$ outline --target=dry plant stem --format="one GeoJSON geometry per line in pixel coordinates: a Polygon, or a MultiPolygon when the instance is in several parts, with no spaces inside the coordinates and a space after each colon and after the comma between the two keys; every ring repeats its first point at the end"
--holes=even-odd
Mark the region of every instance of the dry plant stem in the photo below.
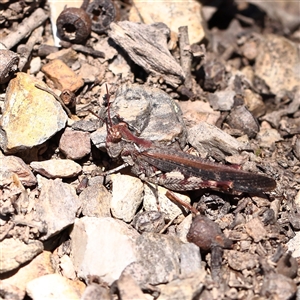
{"type": "Polygon", "coordinates": [[[8,49],[10,49],[16,45],[23,39],[31,33],[34,29],[38,27],[44,22],[45,22],[48,17],[48,16],[42,8],[38,8],[27,18],[23,20],[23,21],[18,27],[17,31],[13,32],[12,32],[3,39],[2,42],[8,49]]]}
{"type": "Polygon", "coordinates": [[[174,221],[177,217],[178,216],[175,217],[168,222],[159,232],[160,234],[164,233],[164,232],[174,221]]]}
{"type": "Polygon", "coordinates": [[[183,201],[171,191],[167,191],[166,194],[167,197],[174,202],[181,205],[186,208],[193,213],[193,214],[198,215],[199,213],[196,209],[187,203],[183,201]]]}
{"type": "Polygon", "coordinates": [[[76,51],[93,56],[94,57],[105,58],[105,54],[103,52],[95,50],[91,48],[78,44],[74,44],[73,46],[72,44],[72,49],[74,49],[76,51]]]}
{"type": "Polygon", "coordinates": [[[59,97],[50,89],[45,87],[38,84],[35,84],[35,87],[40,89],[50,94],[60,103],[67,114],[69,118],[72,118],[72,114],[68,107],[66,107],[66,106],[60,98],[61,97],[59,97]]]}
{"type": "Polygon", "coordinates": [[[40,40],[41,39],[44,28],[41,26],[37,28],[32,32],[32,33],[25,45],[23,44],[19,45],[17,51],[18,54],[20,54],[20,59],[19,64],[18,66],[20,71],[22,71],[24,67],[27,63],[29,59],[30,55],[35,44],[37,44],[40,40]]]}
{"type": "Polygon", "coordinates": [[[188,27],[186,26],[182,26],[180,27],[179,28],[179,36],[180,56],[181,57],[180,62],[181,66],[185,75],[185,80],[184,84],[188,89],[192,89],[192,78],[191,71],[192,59],[192,55],[190,51],[190,46],[188,32],[188,27]]]}

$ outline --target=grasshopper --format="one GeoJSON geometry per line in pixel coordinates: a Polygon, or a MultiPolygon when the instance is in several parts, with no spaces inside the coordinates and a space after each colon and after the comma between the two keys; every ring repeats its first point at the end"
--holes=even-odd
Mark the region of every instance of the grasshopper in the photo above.
{"type": "MultiPolygon", "coordinates": [[[[131,166],[131,172],[140,178],[141,180],[160,185],[174,191],[185,191],[208,188],[229,192],[236,192],[259,193],[273,190],[276,186],[275,180],[264,175],[247,172],[239,169],[235,166],[229,166],[211,162],[194,156],[186,152],[175,150],[170,147],[161,147],[148,140],[140,138],[134,134],[127,123],[119,119],[117,122],[113,122],[110,112],[110,95],[106,86],[107,113],[106,122],[107,131],[106,144],[107,152],[112,159],[121,158],[124,163],[118,170],[127,166],[131,166]]],[[[113,173],[109,171],[105,174],[113,173]]]]}

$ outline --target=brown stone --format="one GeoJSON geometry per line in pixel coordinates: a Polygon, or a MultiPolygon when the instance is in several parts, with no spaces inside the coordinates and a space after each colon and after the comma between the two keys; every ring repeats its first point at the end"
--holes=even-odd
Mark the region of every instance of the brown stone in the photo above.
{"type": "Polygon", "coordinates": [[[59,147],[60,151],[61,151],[65,154],[67,158],[74,159],[74,160],[83,158],[85,156],[90,153],[91,149],[90,136],[89,132],[77,131],[69,129],[66,129],[62,136],[60,140],[59,147]]]}
{"type": "Polygon", "coordinates": [[[58,59],[53,59],[55,60],[51,61],[42,67],[42,70],[48,78],[52,80],[57,89],[62,90],[67,89],[71,91],[75,91],[84,85],[84,82],[82,78],[81,78],[71,69],[62,61],[58,59]]]}

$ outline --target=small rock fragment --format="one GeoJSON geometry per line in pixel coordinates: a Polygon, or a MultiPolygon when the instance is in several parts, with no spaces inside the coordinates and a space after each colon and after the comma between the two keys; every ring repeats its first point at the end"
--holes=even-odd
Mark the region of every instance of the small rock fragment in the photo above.
{"type": "Polygon", "coordinates": [[[144,186],[140,179],[132,176],[117,174],[112,174],[112,181],[113,187],[112,191],[111,208],[112,215],[116,218],[124,220],[126,222],[131,222],[136,212],[142,201],[143,187],[144,186]]]}
{"type": "Polygon", "coordinates": [[[264,226],[264,225],[260,219],[256,217],[252,219],[245,224],[245,227],[246,231],[248,234],[256,243],[262,240],[267,236],[267,232],[264,226]]]}
{"type": "Polygon", "coordinates": [[[197,124],[201,121],[204,121],[212,125],[215,125],[220,117],[220,112],[218,111],[213,110],[208,102],[198,101],[192,101],[188,100],[190,101],[179,101],[178,104],[183,112],[183,116],[186,121],[186,125],[187,127],[191,127],[197,124]]]}
{"type": "Polygon", "coordinates": [[[57,59],[62,61],[66,64],[71,67],[78,59],[78,53],[70,47],[71,48],[61,49],[61,50],[50,53],[46,58],[48,60],[53,60],[57,59]]]}
{"type": "Polygon", "coordinates": [[[0,70],[0,84],[3,84],[9,81],[17,70],[18,70],[19,56],[14,52],[7,49],[0,49],[0,59],[1,63],[0,70]]]}
{"type": "Polygon", "coordinates": [[[32,280],[41,276],[54,273],[54,270],[51,261],[51,252],[44,251],[37,256],[31,261],[27,264],[18,269],[16,273],[9,277],[1,280],[1,284],[6,283],[17,287],[25,292],[27,283],[32,280]]]}
{"type": "MultiPolygon", "coordinates": [[[[145,211],[158,211],[158,204],[160,208],[160,212],[164,213],[166,219],[172,220],[181,214],[185,211],[186,213],[186,209],[179,206],[170,200],[166,195],[167,189],[158,185],[157,187],[153,184],[144,184],[144,194],[143,207],[145,211]]],[[[190,203],[190,199],[188,196],[177,193],[173,193],[185,202],[190,203]]]]}
{"type": "Polygon", "coordinates": [[[27,244],[19,240],[11,238],[7,238],[1,241],[1,245],[0,266],[0,274],[13,270],[25,263],[32,260],[36,256],[43,251],[43,246],[42,242],[35,240],[36,241],[31,241],[27,244]]]}
{"type": "Polygon", "coordinates": [[[299,54],[297,44],[282,36],[270,34],[263,36],[258,47],[258,54],[255,63],[255,75],[264,80],[269,87],[272,94],[277,94],[284,91],[291,91],[294,87],[299,86],[300,76],[299,68],[300,68],[299,54]]]}
{"type": "Polygon", "coordinates": [[[134,216],[132,224],[135,229],[141,233],[144,232],[155,232],[157,233],[161,231],[165,225],[164,216],[164,214],[158,211],[142,211],[140,212],[134,216]]]}
{"type": "Polygon", "coordinates": [[[139,286],[130,274],[126,275],[122,274],[117,282],[118,290],[119,290],[119,294],[122,300],[129,300],[136,299],[143,300],[147,300],[147,298],[143,293],[139,286]]]}
{"type": "Polygon", "coordinates": [[[97,119],[83,119],[78,121],[77,121],[73,123],[71,127],[72,127],[73,130],[78,130],[86,132],[91,132],[96,131],[99,127],[99,120],[97,119]]]}
{"type": "Polygon", "coordinates": [[[228,263],[231,268],[235,270],[240,271],[247,269],[251,270],[253,268],[259,265],[259,259],[258,255],[249,253],[250,252],[242,252],[234,250],[229,250],[231,251],[227,251],[227,253],[228,263]]]}
{"type": "Polygon", "coordinates": [[[182,278],[186,278],[191,277],[192,274],[199,274],[199,272],[201,268],[201,257],[199,247],[192,243],[185,243],[187,244],[182,244],[180,250],[180,270],[181,276],[182,278]]]}
{"type": "Polygon", "coordinates": [[[49,180],[42,177],[38,175],[38,184],[40,191],[40,195],[35,204],[35,214],[39,219],[44,221],[47,225],[47,233],[41,237],[41,240],[46,240],[50,237],[58,233],[68,226],[74,223],[76,215],[80,207],[80,203],[74,187],[62,182],[61,179],[49,180]]]}
{"type": "Polygon", "coordinates": [[[72,130],[67,128],[63,134],[62,135],[59,144],[59,148],[62,153],[66,155],[66,157],[70,159],[77,160],[82,158],[91,152],[90,134],[87,132],[72,130]]]}
{"type": "Polygon", "coordinates": [[[233,155],[235,154],[239,154],[241,150],[245,150],[249,148],[247,144],[240,142],[228,134],[216,127],[205,122],[200,122],[198,125],[194,126],[188,130],[188,140],[191,145],[196,148],[203,158],[208,155],[216,158],[220,160],[225,158],[225,156],[229,154],[233,155]]]}
{"type": "Polygon", "coordinates": [[[0,174],[2,174],[7,171],[17,174],[21,182],[24,186],[32,186],[36,184],[36,179],[35,177],[26,163],[20,158],[16,156],[10,155],[8,156],[4,156],[0,157],[0,164],[1,168],[0,170],[0,174]]]}
{"type": "Polygon", "coordinates": [[[25,291],[23,291],[19,288],[17,286],[11,285],[8,283],[1,281],[0,287],[0,291],[2,299],[5,300],[23,300],[25,296],[25,291]]]}
{"type": "Polygon", "coordinates": [[[226,117],[226,122],[232,129],[236,129],[240,131],[242,134],[246,134],[250,138],[254,138],[258,132],[259,130],[259,125],[257,121],[250,112],[244,105],[239,105],[241,106],[234,107],[230,112],[227,118],[226,117]]]}
{"type": "Polygon", "coordinates": [[[180,279],[176,279],[166,284],[162,285],[157,285],[160,290],[160,295],[158,299],[165,300],[184,300],[197,299],[199,296],[203,288],[204,288],[203,280],[199,275],[191,278],[180,279]]]}
{"type": "MultiPolygon", "coordinates": [[[[157,141],[166,144],[176,140],[183,146],[185,145],[186,137],[186,133],[181,111],[179,107],[171,97],[166,93],[156,88],[152,88],[135,84],[132,85],[124,84],[116,91],[115,98],[111,106],[111,110],[113,115],[117,114],[124,120],[135,128],[141,134],[137,134],[142,138],[153,141],[157,141]]],[[[106,129],[104,125],[95,132],[91,134],[91,141],[99,148],[105,147],[106,129]]]]}
{"type": "Polygon", "coordinates": [[[192,214],[189,214],[188,216],[184,218],[184,219],[176,228],[176,234],[183,243],[187,243],[188,242],[187,237],[187,235],[192,223],[192,218],[193,218],[192,214]]]}
{"type": "Polygon", "coordinates": [[[292,299],[295,294],[296,294],[297,290],[297,285],[292,279],[280,274],[272,273],[265,275],[261,291],[261,295],[266,298],[269,299],[271,298],[276,299],[292,299]]]}
{"type": "Polygon", "coordinates": [[[125,267],[136,260],[135,241],[139,234],[130,226],[119,220],[107,218],[84,217],[76,220],[70,236],[71,236],[71,257],[78,277],[88,281],[88,276],[92,274],[100,277],[100,279],[109,284],[118,279],[121,273],[125,267]]]}
{"type": "Polygon", "coordinates": [[[80,68],[78,76],[79,76],[83,79],[85,83],[90,83],[95,82],[97,77],[100,73],[101,71],[98,67],[91,65],[87,63],[83,63],[80,68]]]}
{"type": "Polygon", "coordinates": [[[202,18],[202,7],[200,3],[195,1],[187,1],[183,3],[175,1],[168,2],[168,6],[163,2],[149,1],[148,5],[144,5],[144,2],[139,0],[135,0],[131,10],[130,11],[129,20],[133,22],[142,22],[146,24],[151,24],[157,22],[162,22],[166,24],[175,34],[178,34],[178,28],[181,26],[189,26],[189,39],[191,44],[198,43],[207,35],[203,19],[202,18]]]}
{"type": "Polygon", "coordinates": [[[60,259],[59,268],[60,266],[61,273],[63,276],[69,279],[74,280],[76,279],[76,274],[74,266],[72,262],[72,261],[68,255],[64,254],[60,259]]]}
{"type": "Polygon", "coordinates": [[[33,300],[46,299],[54,299],[52,300],[66,299],[81,300],[81,292],[78,288],[77,290],[72,282],[72,281],[58,274],[48,274],[50,275],[45,275],[32,280],[27,285],[26,289],[27,293],[33,300]]]}
{"type": "Polygon", "coordinates": [[[82,214],[89,217],[110,217],[110,212],[111,200],[112,196],[104,186],[100,184],[95,184],[86,188],[85,188],[79,196],[79,199],[81,204],[82,214]]]}
{"type": "Polygon", "coordinates": [[[30,74],[37,74],[40,70],[42,65],[41,60],[41,58],[39,57],[34,57],[30,62],[30,74]]]}
{"type": "Polygon", "coordinates": [[[277,142],[283,140],[279,133],[276,129],[270,128],[264,128],[262,127],[258,133],[257,135],[257,139],[259,142],[260,147],[271,148],[272,145],[277,142]]]}
{"type": "Polygon", "coordinates": [[[232,107],[234,103],[234,97],[236,93],[232,90],[224,90],[222,91],[217,91],[208,95],[208,99],[210,104],[214,110],[227,111],[231,110],[232,107]]]}
{"type": "Polygon", "coordinates": [[[37,83],[46,87],[45,84],[26,74],[19,72],[16,78],[11,80],[6,93],[3,116],[0,121],[1,128],[0,133],[0,147],[7,153],[13,153],[26,150],[31,149],[35,146],[40,145],[46,141],[65,126],[67,120],[67,116],[60,105],[52,95],[33,86],[37,83]]]}
{"type": "Polygon", "coordinates": [[[82,295],[81,300],[92,300],[96,299],[107,300],[111,300],[110,290],[98,284],[94,283],[92,283],[87,286],[82,295]]]}
{"type": "Polygon", "coordinates": [[[42,67],[42,71],[44,72],[47,77],[53,81],[57,89],[61,90],[65,90],[65,89],[69,90],[73,92],[75,91],[84,85],[84,82],[82,78],[81,78],[77,75],[62,61],[58,59],[54,59],[42,67]]]}
{"type": "Polygon", "coordinates": [[[203,273],[201,266],[201,259],[199,249],[195,246],[191,244],[183,244],[178,238],[154,233],[143,233],[136,241],[136,245],[137,261],[127,266],[123,273],[123,275],[131,274],[140,286],[147,286],[149,283],[155,285],[169,282],[179,277],[190,277],[194,275],[203,273]]]}
{"type": "Polygon", "coordinates": [[[245,89],[244,92],[244,98],[245,104],[246,106],[253,115],[253,116],[257,118],[265,114],[266,108],[261,96],[255,93],[251,90],[249,89],[245,89]]]}
{"type": "Polygon", "coordinates": [[[55,178],[69,178],[77,176],[82,170],[81,166],[75,162],[71,160],[67,159],[49,159],[51,160],[41,161],[35,161],[30,163],[30,167],[35,171],[40,174],[48,178],[54,179],[55,178]]]}
{"type": "Polygon", "coordinates": [[[291,239],[287,242],[288,250],[292,252],[292,256],[296,258],[299,258],[300,256],[300,231],[296,232],[295,231],[295,236],[291,239]]]}
{"type": "Polygon", "coordinates": [[[0,173],[0,185],[2,189],[0,196],[0,214],[3,216],[8,216],[14,213],[18,214],[27,212],[28,201],[28,194],[24,187],[20,181],[18,176],[14,173],[9,171],[5,171],[0,173]]]}

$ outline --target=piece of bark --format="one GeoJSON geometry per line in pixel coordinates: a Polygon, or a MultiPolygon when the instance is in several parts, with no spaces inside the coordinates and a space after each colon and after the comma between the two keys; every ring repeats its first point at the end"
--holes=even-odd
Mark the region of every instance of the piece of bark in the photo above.
{"type": "Polygon", "coordinates": [[[179,34],[180,54],[181,66],[183,70],[185,75],[185,79],[184,84],[188,89],[192,89],[192,77],[191,72],[192,58],[192,54],[190,50],[189,35],[187,26],[183,26],[179,27],[179,34]]]}
{"type": "Polygon", "coordinates": [[[48,16],[42,8],[37,8],[28,18],[24,19],[22,23],[18,26],[18,30],[7,35],[2,41],[3,44],[9,49],[10,49],[16,45],[31,32],[36,28],[40,26],[48,17],[48,16]]]}
{"type": "Polygon", "coordinates": [[[124,22],[112,23],[111,26],[111,31],[109,31],[109,37],[113,39],[115,43],[123,48],[134,62],[141,67],[148,73],[155,76],[160,76],[169,84],[177,88],[184,80],[184,74],[182,69],[170,53],[167,46],[167,36],[169,33],[169,29],[162,23],[157,23],[150,25],[141,24],[125,21],[124,22]]]}
{"type": "Polygon", "coordinates": [[[17,51],[20,56],[19,66],[19,70],[22,71],[29,60],[29,57],[35,44],[39,42],[41,39],[44,28],[41,26],[34,30],[26,43],[27,44],[22,44],[18,46],[17,51]]]}

